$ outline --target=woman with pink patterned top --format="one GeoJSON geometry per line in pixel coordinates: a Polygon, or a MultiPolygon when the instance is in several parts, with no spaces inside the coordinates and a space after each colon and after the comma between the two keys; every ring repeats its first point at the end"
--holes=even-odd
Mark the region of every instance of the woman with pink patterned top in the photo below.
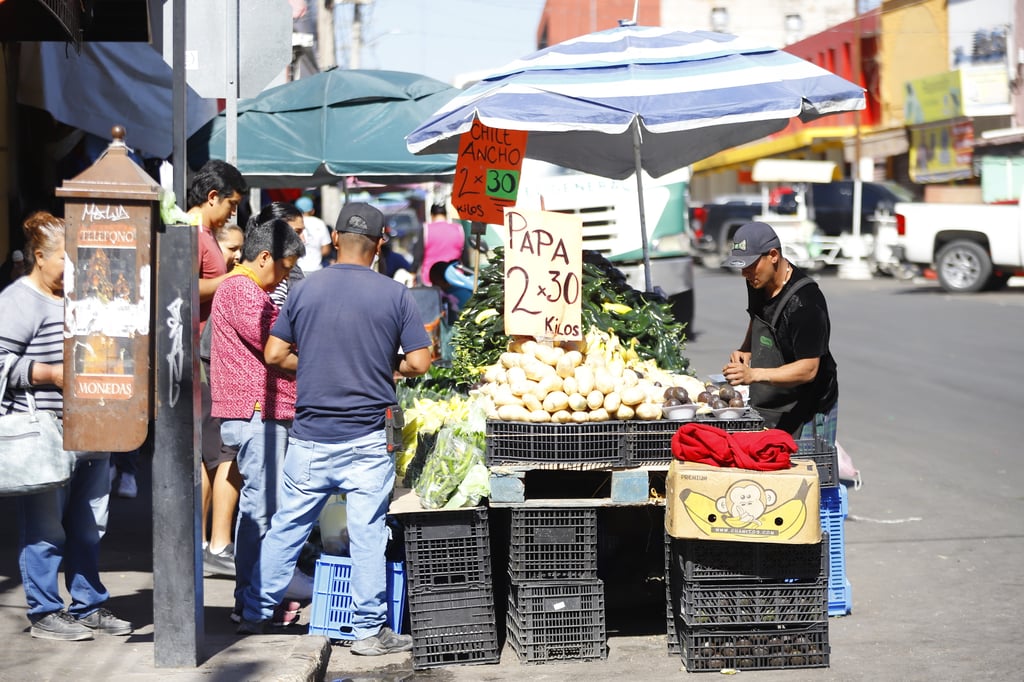
{"type": "Polygon", "coordinates": [[[242,591],[249,585],[270,520],[278,505],[279,481],[287,445],[288,432],[295,410],[295,375],[264,364],[263,348],[279,312],[269,293],[285,278],[305,250],[301,239],[288,224],[280,220],[249,224],[241,252],[241,262],[219,286],[214,297],[210,318],[212,330],[211,355],[211,382],[212,416],[221,420],[221,438],[226,446],[237,448],[237,461],[242,480],[235,534],[236,603],[240,603],[242,591]]]}

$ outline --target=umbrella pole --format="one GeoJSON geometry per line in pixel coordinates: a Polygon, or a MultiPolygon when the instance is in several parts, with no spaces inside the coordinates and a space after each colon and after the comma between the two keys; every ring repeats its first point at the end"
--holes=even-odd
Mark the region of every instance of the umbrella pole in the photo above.
{"type": "Polygon", "coordinates": [[[641,142],[639,117],[635,117],[634,121],[633,138],[634,157],[638,194],[640,228],[642,244],[642,251],[644,266],[645,292],[652,292],[650,257],[646,226],[645,208],[643,191],[641,153],[641,142]]]}

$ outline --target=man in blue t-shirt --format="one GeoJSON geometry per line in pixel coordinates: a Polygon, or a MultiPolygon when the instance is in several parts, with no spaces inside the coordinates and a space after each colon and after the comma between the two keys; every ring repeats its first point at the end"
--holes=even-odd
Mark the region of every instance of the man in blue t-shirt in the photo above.
{"type": "Polygon", "coordinates": [[[296,409],[282,481],[281,502],[263,542],[257,574],[260,580],[245,591],[240,634],[260,633],[288,587],[301,548],[328,498],[335,493],[346,494],[348,529],[351,543],[354,655],[378,655],[410,650],[412,637],[397,634],[385,625],[387,608],[382,596],[386,594],[385,551],[387,542],[386,515],[395,478],[394,460],[385,443],[385,409],[396,402],[394,376],[413,377],[426,373],[431,363],[430,340],[408,288],[370,269],[386,238],[384,217],[376,208],[362,203],[349,203],[341,210],[332,238],[338,255],[335,264],[305,278],[292,290],[265,344],[265,359],[270,364],[297,374],[296,409]]]}

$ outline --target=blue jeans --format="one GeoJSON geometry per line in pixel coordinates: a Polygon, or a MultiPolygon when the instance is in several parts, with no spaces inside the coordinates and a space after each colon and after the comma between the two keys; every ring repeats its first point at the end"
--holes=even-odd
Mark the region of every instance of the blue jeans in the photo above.
{"type": "Polygon", "coordinates": [[[285,594],[302,547],[328,498],[338,492],[346,494],[347,517],[352,563],[351,590],[353,602],[353,635],[358,640],[375,635],[385,623],[387,616],[385,554],[388,537],[386,515],[395,478],[394,458],[386,449],[385,434],[382,430],[341,444],[326,444],[290,438],[288,459],[285,463],[281,503],[263,543],[259,563],[253,577],[253,583],[244,595],[244,619],[252,621],[268,619],[285,594]]]}
{"type": "MultiPolygon", "coordinates": [[[[99,544],[107,528],[109,492],[109,453],[98,458],[77,460],[71,480],[65,486],[17,498],[19,533],[19,564],[28,607],[29,620],[33,622],[50,613],[63,610],[65,606],[59,587],[58,575],[62,560],[64,564],[64,583],[72,601],[67,610],[74,617],[84,617],[96,611],[110,596],[100,579],[98,565],[99,544]]],[[[93,458],[98,453],[88,453],[93,458]]]]}
{"type": "Polygon", "coordinates": [[[222,419],[220,428],[223,444],[238,449],[236,459],[243,481],[239,499],[236,523],[234,552],[236,575],[235,600],[240,605],[243,593],[253,579],[253,572],[259,558],[261,544],[270,526],[270,521],[279,506],[281,474],[288,445],[288,429],[291,421],[262,420],[262,412],[256,411],[250,419],[222,419]]]}
{"type": "Polygon", "coordinates": [[[795,438],[799,440],[809,440],[815,438],[815,430],[817,434],[830,448],[835,446],[838,418],[838,401],[836,401],[828,412],[820,413],[816,413],[813,418],[802,424],[795,438]]]}

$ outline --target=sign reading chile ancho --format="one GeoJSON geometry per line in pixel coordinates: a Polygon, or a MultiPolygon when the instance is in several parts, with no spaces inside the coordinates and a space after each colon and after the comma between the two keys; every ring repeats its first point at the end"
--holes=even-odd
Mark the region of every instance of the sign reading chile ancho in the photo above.
{"type": "Polygon", "coordinates": [[[504,214],[505,238],[505,285],[504,308],[505,334],[524,335],[553,340],[582,339],[581,305],[582,287],[582,220],[579,216],[546,211],[506,209],[504,214]]]}
{"type": "Polygon", "coordinates": [[[133,339],[149,333],[149,301],[148,276],[140,278],[136,273],[137,228],[124,208],[118,204],[102,205],[88,203],[83,206],[80,228],[77,233],[75,262],[68,258],[65,275],[66,306],[65,313],[66,333],[73,339],[74,395],[79,398],[97,400],[132,400],[135,388],[133,339]]]}
{"type": "Polygon", "coordinates": [[[527,132],[492,128],[474,120],[470,131],[461,135],[455,176],[453,180],[452,203],[461,219],[499,225],[504,219],[503,209],[515,205],[519,186],[520,173],[527,140],[527,132]]]}

